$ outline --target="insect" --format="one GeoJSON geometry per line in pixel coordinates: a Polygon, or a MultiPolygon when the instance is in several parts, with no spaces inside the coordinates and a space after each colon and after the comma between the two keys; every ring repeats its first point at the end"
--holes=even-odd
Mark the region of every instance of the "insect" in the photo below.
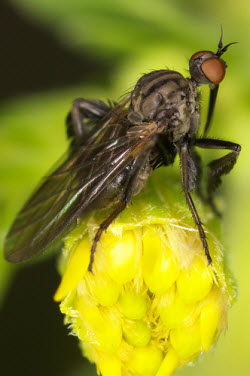
{"type": "Polygon", "coordinates": [[[198,229],[201,241],[209,264],[212,262],[204,230],[190,193],[196,187],[200,191],[201,173],[201,164],[197,148],[230,150],[228,154],[211,162],[209,168],[206,196],[206,202],[217,212],[213,199],[214,191],[221,182],[221,177],[231,171],[241,150],[240,144],[207,137],[214,109],[219,86],[225,75],[226,63],[221,57],[232,43],[223,47],[222,32],[217,52],[201,51],[194,53],[189,61],[189,70],[191,78],[184,78],[180,73],[170,70],[156,70],[142,76],[136,84],[134,90],[117,104],[107,104],[98,100],[76,99],[66,120],[67,134],[71,142],[66,158],[52,174],[46,178],[26,203],[17,216],[6,238],[5,245],[5,258],[11,262],[20,262],[31,258],[68,231],[78,220],[92,211],[116,204],[112,212],[101,224],[93,240],[90,261],[88,270],[92,272],[96,248],[102,234],[142,188],[148,177],[156,167],[172,165],[178,153],[180,161],[183,191],[194,221],[198,229]],[[203,137],[197,138],[200,120],[197,87],[206,84],[210,85],[210,97],[208,113],[203,137]]]}

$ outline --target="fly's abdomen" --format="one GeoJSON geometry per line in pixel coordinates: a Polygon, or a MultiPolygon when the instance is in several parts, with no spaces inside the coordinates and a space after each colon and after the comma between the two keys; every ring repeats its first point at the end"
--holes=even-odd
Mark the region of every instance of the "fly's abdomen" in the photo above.
{"type": "Polygon", "coordinates": [[[170,112],[172,112],[168,110],[177,108],[182,101],[189,97],[190,85],[189,80],[184,78],[181,74],[175,71],[167,70],[161,70],[157,71],[154,71],[141,77],[137,83],[131,97],[131,104],[128,115],[128,119],[133,123],[140,123],[144,121],[156,120],[160,120],[170,112]]]}

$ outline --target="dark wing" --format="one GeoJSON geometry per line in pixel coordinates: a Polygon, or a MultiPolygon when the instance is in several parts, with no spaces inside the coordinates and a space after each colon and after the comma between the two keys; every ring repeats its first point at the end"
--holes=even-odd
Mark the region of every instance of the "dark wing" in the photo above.
{"type": "Polygon", "coordinates": [[[14,222],[7,236],[5,244],[5,258],[11,262],[19,262],[30,258],[41,251],[66,230],[76,217],[91,209],[91,204],[116,177],[137,155],[150,138],[152,131],[145,131],[140,133],[140,137],[134,135],[127,137],[127,130],[130,125],[125,117],[129,101],[128,97],[113,108],[92,133],[84,144],[69,150],[68,156],[64,162],[49,176],[45,180],[26,203],[14,222]]]}

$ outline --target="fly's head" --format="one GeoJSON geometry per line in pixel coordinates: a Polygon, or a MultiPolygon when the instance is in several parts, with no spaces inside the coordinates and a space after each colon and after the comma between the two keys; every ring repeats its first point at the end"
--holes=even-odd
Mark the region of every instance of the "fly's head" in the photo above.
{"type": "Polygon", "coordinates": [[[221,57],[224,52],[226,52],[229,46],[236,42],[230,43],[224,47],[222,41],[222,32],[220,39],[217,52],[215,54],[211,51],[199,51],[192,55],[189,61],[189,69],[192,81],[198,86],[208,84],[212,88],[221,83],[224,78],[227,66],[225,61],[221,57]]]}

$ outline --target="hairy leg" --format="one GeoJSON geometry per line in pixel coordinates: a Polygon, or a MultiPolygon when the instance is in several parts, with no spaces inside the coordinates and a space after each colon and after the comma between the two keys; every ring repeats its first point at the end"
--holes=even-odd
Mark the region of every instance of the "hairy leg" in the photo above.
{"type": "Polygon", "coordinates": [[[203,138],[195,140],[195,146],[208,149],[231,150],[231,152],[220,158],[216,159],[209,163],[209,171],[207,187],[207,201],[208,203],[217,215],[220,215],[214,204],[213,199],[214,193],[215,191],[221,183],[221,177],[229,173],[233,168],[236,162],[241,150],[241,146],[235,143],[227,141],[210,139],[205,138],[205,139],[203,138]]]}
{"type": "Polygon", "coordinates": [[[81,98],[77,98],[79,99],[74,100],[72,105],[72,109],[68,116],[66,120],[67,134],[69,138],[73,137],[76,141],[80,140],[89,133],[88,125],[88,121],[93,123],[100,119],[106,115],[110,109],[108,105],[103,102],[99,100],[92,100],[92,101],[81,98]]]}
{"type": "Polygon", "coordinates": [[[182,175],[182,181],[183,189],[187,203],[191,212],[194,221],[198,228],[199,233],[208,262],[209,265],[212,261],[209,251],[205,233],[199,216],[196,209],[190,193],[193,187],[192,180],[193,182],[193,173],[190,167],[190,160],[191,158],[189,154],[188,147],[187,143],[183,143],[180,148],[181,171],[182,175]]]}
{"type": "Polygon", "coordinates": [[[202,160],[200,156],[197,152],[196,150],[192,149],[190,152],[191,157],[195,164],[197,173],[196,176],[196,180],[195,185],[196,191],[198,195],[201,199],[203,201],[205,201],[205,198],[203,193],[201,184],[202,178],[202,172],[203,174],[202,167],[202,160]]]}

